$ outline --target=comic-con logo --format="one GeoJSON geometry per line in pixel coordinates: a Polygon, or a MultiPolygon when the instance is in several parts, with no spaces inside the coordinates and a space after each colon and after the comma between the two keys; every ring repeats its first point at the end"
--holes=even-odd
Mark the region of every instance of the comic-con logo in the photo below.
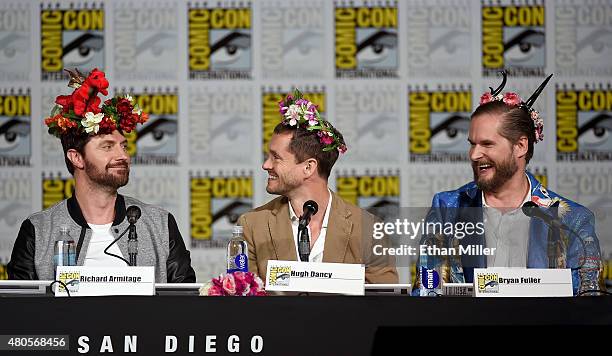
{"type": "Polygon", "coordinates": [[[191,239],[191,247],[224,247],[231,234],[232,229],[241,215],[252,209],[253,203],[253,185],[252,174],[238,174],[234,173],[228,176],[210,176],[208,172],[203,173],[191,173],[190,183],[191,239]]]}
{"type": "Polygon", "coordinates": [[[268,278],[270,286],[289,286],[291,275],[291,266],[274,266],[270,268],[270,272],[268,278]]]}
{"type": "Polygon", "coordinates": [[[537,5],[522,5],[502,6],[490,5],[483,3],[482,10],[482,64],[484,76],[495,76],[501,70],[506,70],[510,76],[543,76],[545,64],[545,9],[543,4],[537,5]]]}
{"type": "Polygon", "coordinates": [[[385,5],[367,1],[363,7],[356,7],[354,2],[337,1],[335,5],[335,60],[336,78],[370,78],[398,77],[399,62],[398,39],[398,10],[396,1],[385,2],[385,5]]]}
{"type": "Polygon", "coordinates": [[[27,166],[30,164],[31,152],[31,108],[30,91],[15,90],[11,89],[0,92],[0,166],[27,166]]]}
{"type": "Polygon", "coordinates": [[[129,154],[132,158],[132,163],[137,164],[176,164],[178,152],[178,98],[177,89],[166,88],[165,90],[149,91],[146,87],[144,93],[140,93],[132,94],[135,101],[143,111],[149,113],[149,120],[143,125],[129,133],[125,134],[128,144],[127,149],[129,154]]]}
{"type": "MultiPolygon", "coordinates": [[[[274,88],[262,88],[262,141],[262,145],[263,159],[265,160],[269,151],[269,143],[273,134],[274,128],[281,122],[282,118],[279,113],[278,103],[287,95],[293,91],[293,87],[287,90],[278,87],[274,88]]],[[[312,87],[306,86],[301,88],[303,96],[318,106],[318,110],[322,117],[325,117],[326,109],[326,101],[325,88],[316,86],[312,87]]]]}
{"type": "Polygon", "coordinates": [[[399,172],[376,172],[376,174],[371,174],[367,171],[362,175],[356,175],[355,173],[347,174],[343,171],[336,179],[336,186],[338,194],[345,200],[367,210],[371,213],[385,221],[390,218],[398,215],[400,192],[400,183],[399,172]]]}
{"type": "Polygon", "coordinates": [[[65,293],[67,288],[69,292],[78,292],[80,283],[81,273],[79,272],[61,272],[59,275],[58,281],[62,283],[58,283],[58,292],[65,293]]]}
{"type": "Polygon", "coordinates": [[[192,3],[188,9],[188,67],[190,79],[250,79],[252,66],[252,51],[251,2],[238,2],[240,3],[229,2],[223,6],[225,2],[219,2],[219,7],[207,7],[207,3],[201,4],[192,3]]]}
{"type": "Polygon", "coordinates": [[[499,289],[498,274],[496,273],[481,273],[477,275],[477,279],[478,291],[481,293],[499,293],[499,289]]]}
{"type": "Polygon", "coordinates": [[[72,6],[68,8],[58,8],[54,2],[41,6],[40,14],[41,18],[41,77],[43,81],[54,81],[68,79],[62,69],[66,68],[77,68],[85,74],[95,68],[104,70],[104,13],[103,4],[90,3],[85,9],[85,5],[79,1],[79,5],[83,4],[84,8],[76,8],[72,6]]]}
{"type": "Polygon", "coordinates": [[[176,6],[172,3],[149,3],[145,6],[135,2],[116,2],[113,13],[113,54],[115,74],[122,79],[141,79],[145,80],[164,79],[176,79],[177,75],[178,60],[178,15],[176,6]]]}
{"type": "Polygon", "coordinates": [[[0,56],[0,80],[5,81],[29,81],[31,69],[30,67],[32,55],[31,34],[32,25],[30,11],[30,3],[18,0],[14,1],[5,1],[0,4],[0,41],[1,45],[0,56]]]}
{"type": "Polygon", "coordinates": [[[555,74],[562,76],[610,76],[612,72],[612,64],[610,60],[612,54],[612,17],[610,3],[605,1],[591,2],[574,1],[574,2],[563,2],[555,4],[555,74]]]}
{"type": "Polygon", "coordinates": [[[73,178],[68,178],[64,177],[60,174],[55,175],[52,173],[49,174],[43,173],[42,186],[42,201],[43,209],[46,209],[63,200],[71,197],[74,193],[75,182],[73,178]]]}
{"type": "Polygon", "coordinates": [[[454,86],[449,90],[440,89],[436,91],[431,91],[426,88],[409,88],[408,104],[409,122],[409,148],[410,160],[423,162],[436,161],[466,161],[469,148],[467,139],[469,127],[471,108],[471,89],[468,85],[466,90],[461,85],[458,89],[454,86]]]}
{"type": "Polygon", "coordinates": [[[573,86],[558,86],[556,93],[556,113],[557,117],[556,126],[557,141],[556,143],[557,159],[562,161],[587,160],[612,160],[612,91],[609,84],[605,87],[601,85],[585,86],[585,89],[577,89],[573,86]]]}

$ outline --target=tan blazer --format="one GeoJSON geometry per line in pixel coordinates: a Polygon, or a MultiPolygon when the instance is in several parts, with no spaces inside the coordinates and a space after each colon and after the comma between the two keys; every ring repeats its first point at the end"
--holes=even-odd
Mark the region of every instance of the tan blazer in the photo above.
{"type": "MultiPolygon", "coordinates": [[[[245,238],[248,244],[249,262],[249,271],[256,273],[265,281],[268,260],[298,260],[289,214],[288,199],[281,196],[241,216],[237,225],[243,226],[245,238]]],[[[324,247],[323,262],[348,263],[364,263],[362,246],[369,243],[372,235],[368,233],[369,239],[362,237],[362,225],[364,220],[374,221],[374,216],[360,208],[345,201],[336,194],[332,193],[332,201],[324,247]]],[[[366,283],[398,283],[398,276],[394,263],[385,262],[374,265],[366,263],[366,283]]]]}

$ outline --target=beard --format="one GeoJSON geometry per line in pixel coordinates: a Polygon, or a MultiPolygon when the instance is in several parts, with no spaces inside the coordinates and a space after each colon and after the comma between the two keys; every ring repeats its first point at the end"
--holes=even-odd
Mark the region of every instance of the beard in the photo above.
{"type": "Polygon", "coordinates": [[[283,178],[279,176],[274,180],[268,180],[266,187],[266,191],[270,194],[281,195],[286,196],[290,192],[295,189],[301,184],[291,179],[287,179],[287,177],[283,178]]]}
{"type": "Polygon", "coordinates": [[[101,186],[114,189],[115,190],[126,185],[129,179],[129,163],[123,163],[107,164],[104,170],[100,170],[93,164],[86,160],[85,161],[85,172],[90,179],[95,183],[101,186]],[[125,168],[124,170],[114,173],[108,171],[112,168],[116,168],[121,167],[125,168]]]}
{"type": "Polygon", "coordinates": [[[504,184],[518,171],[518,166],[515,160],[514,161],[511,154],[508,157],[499,163],[491,160],[483,160],[472,163],[474,179],[478,188],[485,192],[497,191],[504,184]],[[488,164],[492,166],[495,170],[493,176],[488,179],[479,176],[479,164],[488,164]]]}

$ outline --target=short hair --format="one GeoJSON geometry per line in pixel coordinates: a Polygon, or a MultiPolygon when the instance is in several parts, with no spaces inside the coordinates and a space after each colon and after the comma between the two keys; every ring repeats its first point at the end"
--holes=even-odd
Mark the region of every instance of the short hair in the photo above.
{"type": "Polygon", "coordinates": [[[536,142],[535,125],[530,115],[526,109],[519,106],[511,106],[499,101],[494,100],[481,105],[472,113],[471,118],[484,114],[493,115],[498,115],[502,116],[502,122],[499,130],[499,134],[510,141],[511,143],[516,144],[522,136],[526,136],[528,140],[528,149],[525,158],[527,164],[533,156],[534,148],[534,143],[536,142]]]}
{"type": "MultiPolygon", "coordinates": [[[[330,176],[332,168],[339,156],[338,148],[327,151],[323,151],[324,146],[320,141],[316,130],[309,131],[301,127],[296,128],[285,124],[281,122],[274,129],[274,134],[292,134],[289,146],[289,151],[296,156],[297,162],[303,162],[309,158],[313,158],[317,160],[318,164],[317,172],[319,176],[326,179],[330,176]]],[[[344,142],[342,134],[330,124],[335,137],[344,142]]]]}
{"type": "Polygon", "coordinates": [[[64,154],[65,163],[68,170],[70,174],[74,175],[74,167],[67,155],[68,150],[74,149],[78,152],[83,156],[85,156],[85,152],[84,148],[87,143],[91,140],[92,136],[87,134],[65,133],[60,138],[64,154]]]}

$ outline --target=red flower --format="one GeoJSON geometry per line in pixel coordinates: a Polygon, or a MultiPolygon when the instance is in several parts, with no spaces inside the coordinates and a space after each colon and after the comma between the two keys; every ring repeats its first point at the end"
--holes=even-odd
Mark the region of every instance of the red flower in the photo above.
{"type": "Polygon", "coordinates": [[[137,123],[133,121],[128,119],[121,119],[120,122],[120,128],[122,132],[128,133],[135,129],[136,124],[137,123]]]}
{"type": "Polygon", "coordinates": [[[123,116],[123,115],[127,114],[131,114],[133,108],[129,100],[125,99],[126,98],[121,98],[120,100],[119,98],[116,108],[117,108],[117,112],[123,116]]]}
{"type": "Polygon", "coordinates": [[[493,96],[491,93],[487,92],[488,93],[485,93],[481,96],[479,105],[482,105],[492,101],[493,100],[493,96]]]}
{"type": "Polygon", "coordinates": [[[105,73],[96,68],[91,71],[89,75],[86,79],[84,83],[93,88],[95,92],[91,94],[97,96],[97,91],[104,95],[108,95],[107,89],[109,85],[108,81],[105,77],[105,73]]]}
{"type": "Polygon", "coordinates": [[[329,145],[333,143],[334,141],[333,137],[332,137],[328,135],[324,134],[325,135],[321,135],[320,140],[321,143],[325,145],[329,145]]]}

